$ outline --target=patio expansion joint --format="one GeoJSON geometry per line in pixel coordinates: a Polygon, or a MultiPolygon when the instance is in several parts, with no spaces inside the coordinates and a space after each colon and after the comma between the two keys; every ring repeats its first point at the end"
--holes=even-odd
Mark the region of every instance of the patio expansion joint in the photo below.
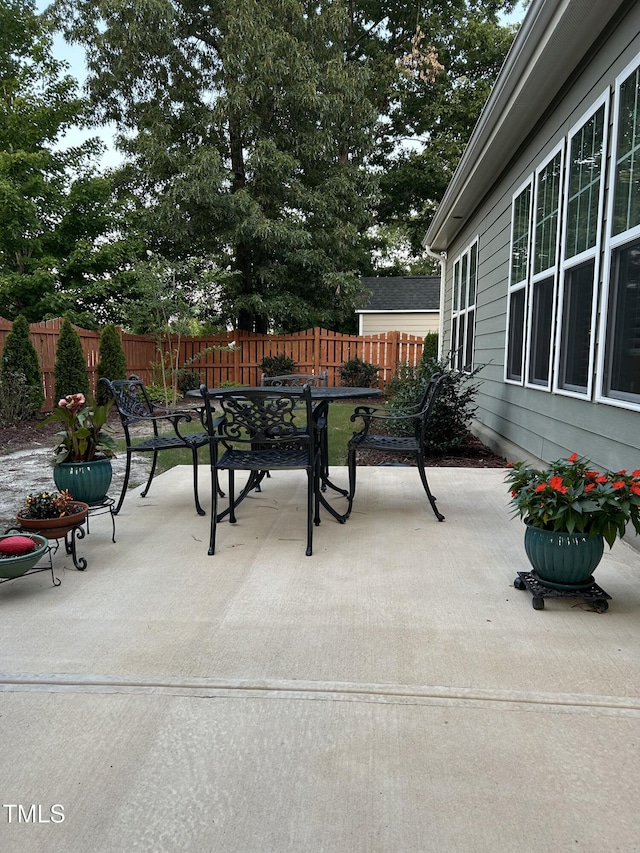
{"type": "Polygon", "coordinates": [[[444,686],[429,686],[271,679],[260,680],[195,677],[129,677],[87,674],[23,673],[0,673],[0,693],[28,692],[37,693],[112,694],[148,694],[207,699],[226,698],[334,701],[413,705],[443,705],[477,707],[495,707],[567,713],[595,712],[640,717],[640,697],[614,696],[590,694],[523,691],[508,689],[444,686]]]}

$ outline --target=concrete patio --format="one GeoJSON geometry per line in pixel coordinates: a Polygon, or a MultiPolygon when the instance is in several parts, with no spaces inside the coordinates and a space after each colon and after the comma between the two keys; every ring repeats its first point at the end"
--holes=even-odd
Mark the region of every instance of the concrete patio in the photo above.
{"type": "MultiPolygon", "coordinates": [[[[278,473],[240,507],[237,525],[221,524],[216,556],[207,556],[208,522],[194,511],[189,468],[176,468],[156,479],[146,500],[132,492],[117,520],[117,544],[112,544],[109,518],[96,517],[79,549],[90,565],[81,573],[63,553],[53,559],[59,588],[45,572],[0,585],[2,664],[0,695],[2,805],[0,809],[0,850],[10,853],[117,853],[121,851],[349,853],[628,851],[640,850],[640,554],[623,542],[606,551],[596,579],[613,598],[606,614],[566,599],[548,601],[544,612],[532,609],[530,593],[513,589],[515,571],[527,568],[520,523],[510,519],[502,470],[435,468],[428,475],[446,521],[439,525],[427,506],[416,471],[408,468],[361,468],[355,512],[344,527],[325,514],[314,535],[314,556],[305,558],[304,476],[278,473]]],[[[202,469],[202,493],[208,508],[208,470],[202,469]]],[[[346,482],[346,469],[336,469],[333,479],[346,482]]]]}

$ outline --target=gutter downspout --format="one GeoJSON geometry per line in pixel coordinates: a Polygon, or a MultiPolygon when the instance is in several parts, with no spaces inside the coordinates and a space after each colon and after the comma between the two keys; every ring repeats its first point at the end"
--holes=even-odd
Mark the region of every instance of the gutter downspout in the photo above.
{"type": "Polygon", "coordinates": [[[440,266],[440,296],[439,319],[438,348],[438,360],[442,359],[444,319],[444,303],[445,283],[447,252],[442,252],[438,254],[431,250],[430,246],[423,243],[423,246],[428,256],[439,262],[440,266]]]}

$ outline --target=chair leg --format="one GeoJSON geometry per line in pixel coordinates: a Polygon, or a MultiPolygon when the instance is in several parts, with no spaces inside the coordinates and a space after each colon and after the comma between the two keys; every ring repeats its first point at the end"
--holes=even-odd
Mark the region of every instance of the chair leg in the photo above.
{"type": "Polygon", "coordinates": [[[206,514],[199,501],[198,488],[198,448],[192,447],[193,466],[194,492],[195,504],[198,515],[202,516],[206,514]]]}
{"type": "Polygon", "coordinates": [[[417,458],[417,464],[422,483],[433,511],[438,521],[441,522],[445,520],[445,517],[439,511],[436,505],[436,500],[430,490],[427,479],[425,469],[424,458],[420,453],[417,458]]]}
{"type": "Polygon", "coordinates": [[[151,470],[145,489],[141,493],[141,497],[146,497],[155,473],[158,455],[158,451],[154,450],[151,470]]]}
{"type": "Polygon", "coordinates": [[[218,495],[220,494],[220,490],[217,473],[212,464],[211,469],[211,480],[212,502],[210,529],[210,538],[208,555],[213,555],[215,552],[216,530],[217,520],[217,511],[218,495]]]}
{"type": "Polygon", "coordinates": [[[131,452],[127,449],[126,467],[125,472],[124,481],[117,505],[113,511],[113,515],[117,515],[119,512],[123,503],[126,493],[130,475],[131,463],[131,452]]]}
{"type": "Polygon", "coordinates": [[[306,556],[312,556],[312,548],[314,512],[314,504],[316,489],[316,479],[315,468],[309,468],[307,471],[308,484],[307,482],[307,541],[306,556]]]}
{"type": "Polygon", "coordinates": [[[348,519],[351,513],[356,489],[356,456],[357,452],[355,447],[348,449],[348,466],[349,484],[348,503],[347,510],[344,516],[345,521],[348,519]]]}
{"type": "Polygon", "coordinates": [[[235,508],[235,477],[233,469],[229,468],[229,521],[232,525],[236,523],[235,508]]]}

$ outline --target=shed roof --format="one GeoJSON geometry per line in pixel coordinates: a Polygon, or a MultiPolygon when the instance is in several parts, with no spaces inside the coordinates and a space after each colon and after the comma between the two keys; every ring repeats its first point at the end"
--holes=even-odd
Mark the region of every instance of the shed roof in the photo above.
{"type": "Polygon", "coordinates": [[[440,204],[424,238],[424,245],[436,252],[444,252],[517,151],[520,145],[534,127],[621,6],[629,5],[632,0],[532,0],[531,4],[440,204]]]}
{"type": "Polygon", "coordinates": [[[371,294],[367,299],[362,308],[355,313],[387,312],[438,311],[440,306],[440,276],[408,276],[406,277],[362,277],[361,281],[365,289],[371,294]]]}

